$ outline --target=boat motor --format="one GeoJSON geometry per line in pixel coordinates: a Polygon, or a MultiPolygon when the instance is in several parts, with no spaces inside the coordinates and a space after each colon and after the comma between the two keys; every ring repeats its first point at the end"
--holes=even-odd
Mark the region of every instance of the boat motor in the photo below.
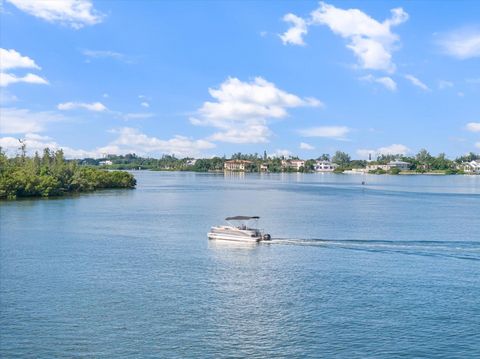
{"type": "Polygon", "coordinates": [[[267,241],[271,240],[271,235],[269,234],[264,234],[263,236],[263,240],[267,241]]]}

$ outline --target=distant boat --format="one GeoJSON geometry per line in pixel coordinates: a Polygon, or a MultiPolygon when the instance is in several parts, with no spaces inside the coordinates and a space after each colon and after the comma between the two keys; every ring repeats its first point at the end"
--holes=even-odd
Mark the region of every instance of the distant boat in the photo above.
{"type": "Polygon", "coordinates": [[[225,218],[229,225],[213,226],[208,234],[209,239],[223,240],[247,242],[252,242],[267,241],[271,239],[271,234],[263,233],[260,229],[256,228],[256,224],[260,217],[256,216],[235,216],[225,218]],[[255,228],[250,225],[251,221],[255,221],[255,228]],[[236,222],[236,225],[231,223],[231,221],[236,222]]]}

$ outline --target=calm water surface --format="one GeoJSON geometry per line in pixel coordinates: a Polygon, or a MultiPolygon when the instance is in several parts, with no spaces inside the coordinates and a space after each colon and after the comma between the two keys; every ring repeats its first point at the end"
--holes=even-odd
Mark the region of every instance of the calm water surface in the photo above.
{"type": "Polygon", "coordinates": [[[243,357],[256,358],[291,357],[393,358],[397,357],[462,358],[480,357],[480,176],[366,176],[367,186],[360,186],[363,176],[321,174],[247,175],[135,172],[138,182],[137,190],[115,190],[53,200],[31,200],[0,203],[0,357],[11,358],[93,357],[97,358],[166,357],[243,357]],[[261,225],[276,238],[271,243],[248,246],[206,240],[206,233],[211,225],[222,223],[225,216],[239,214],[262,216],[261,225]]]}

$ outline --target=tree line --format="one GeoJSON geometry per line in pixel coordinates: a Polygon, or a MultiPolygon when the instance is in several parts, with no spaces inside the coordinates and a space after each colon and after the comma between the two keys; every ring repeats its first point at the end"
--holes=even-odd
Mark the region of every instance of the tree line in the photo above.
{"type": "MultiPolygon", "coordinates": [[[[259,172],[261,165],[266,165],[269,172],[283,172],[294,171],[294,169],[282,166],[282,160],[299,158],[295,156],[268,156],[265,151],[262,156],[258,153],[248,154],[239,152],[231,155],[228,160],[226,156],[218,157],[197,159],[189,158],[178,158],[173,155],[165,155],[159,158],[144,158],[134,154],[120,155],[110,155],[103,159],[88,158],[79,161],[80,164],[89,165],[101,165],[106,159],[113,164],[103,167],[113,169],[141,169],[182,171],[182,170],[203,172],[223,170],[225,161],[230,160],[246,160],[251,162],[245,169],[250,172],[259,172]]],[[[380,155],[372,161],[352,159],[349,154],[338,150],[332,155],[325,153],[315,158],[307,159],[304,167],[299,170],[305,172],[313,171],[317,160],[329,161],[338,165],[336,172],[342,172],[346,170],[366,168],[367,164],[385,164],[397,160],[410,163],[410,170],[420,173],[434,171],[442,171],[446,173],[453,173],[462,172],[458,168],[461,163],[480,159],[480,155],[470,153],[452,160],[448,159],[443,152],[436,156],[432,155],[426,150],[422,149],[417,154],[410,156],[400,154],[396,155],[380,155]]]]}
{"type": "Polygon", "coordinates": [[[80,166],[77,161],[66,161],[62,150],[52,151],[48,148],[44,149],[42,156],[37,153],[32,157],[27,157],[25,144],[21,143],[20,154],[12,158],[8,158],[0,146],[0,199],[13,199],[21,197],[43,197],[60,196],[67,193],[86,192],[99,189],[116,188],[134,188],[136,184],[135,178],[129,173],[121,171],[108,171],[88,166],[80,166]]]}

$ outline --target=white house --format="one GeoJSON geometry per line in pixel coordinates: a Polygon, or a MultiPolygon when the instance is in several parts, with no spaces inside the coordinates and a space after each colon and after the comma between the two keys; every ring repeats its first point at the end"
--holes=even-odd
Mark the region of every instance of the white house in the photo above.
{"type": "Polygon", "coordinates": [[[112,165],[113,163],[112,161],[108,160],[102,160],[104,161],[99,161],[99,165],[112,165]]]}
{"type": "Polygon", "coordinates": [[[466,173],[471,174],[480,174],[480,161],[472,161],[470,162],[466,162],[462,164],[463,171],[466,173]]]}
{"type": "Polygon", "coordinates": [[[388,171],[394,168],[396,168],[400,170],[401,171],[409,170],[410,166],[410,163],[402,161],[396,160],[397,161],[392,161],[387,164],[384,165],[380,164],[371,164],[367,165],[366,169],[367,173],[369,171],[374,171],[378,169],[385,170],[383,171],[388,171]]]}
{"type": "Polygon", "coordinates": [[[320,172],[330,172],[334,171],[336,167],[338,167],[339,166],[329,161],[324,161],[326,160],[322,161],[316,161],[315,167],[315,171],[320,172]]]}
{"type": "Polygon", "coordinates": [[[389,162],[387,166],[391,169],[396,168],[400,170],[409,170],[410,168],[410,163],[398,160],[393,161],[389,162]]]}

